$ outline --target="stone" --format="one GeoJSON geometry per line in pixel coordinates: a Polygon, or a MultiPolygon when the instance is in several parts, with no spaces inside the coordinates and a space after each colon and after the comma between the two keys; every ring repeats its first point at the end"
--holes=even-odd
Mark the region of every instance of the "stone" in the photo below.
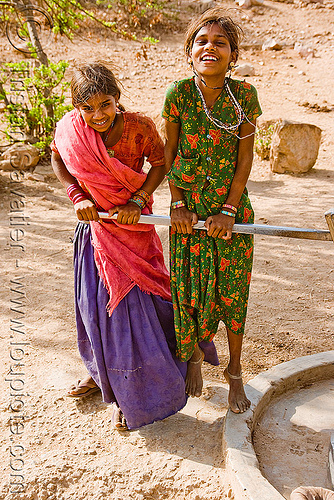
{"type": "Polygon", "coordinates": [[[294,50],[303,58],[311,58],[315,57],[315,50],[310,46],[306,46],[298,42],[296,42],[294,46],[294,50]]]}
{"type": "Polygon", "coordinates": [[[298,174],[308,172],[315,164],[318,154],[321,138],[321,129],[314,125],[306,123],[300,123],[286,120],[282,120],[276,123],[272,138],[270,152],[270,167],[273,172],[280,173],[291,173],[298,174]]]}
{"type": "Polygon", "coordinates": [[[249,64],[243,64],[239,66],[238,66],[235,68],[234,75],[242,77],[250,76],[254,76],[255,75],[255,71],[253,66],[249,64]]]}
{"type": "Polygon", "coordinates": [[[33,172],[35,174],[36,174],[53,178],[54,179],[56,179],[56,176],[52,168],[50,163],[39,163],[35,168],[33,172]]]}
{"type": "Polygon", "coordinates": [[[5,171],[9,171],[13,169],[13,166],[12,168],[10,160],[0,160],[0,169],[5,171]]]}
{"type": "Polygon", "coordinates": [[[262,50],[282,50],[282,44],[278,42],[277,41],[275,38],[270,38],[265,41],[262,46],[262,50]]]}
{"type": "Polygon", "coordinates": [[[9,161],[12,168],[20,170],[27,170],[32,167],[36,166],[40,158],[40,154],[38,149],[30,144],[20,143],[15,143],[6,150],[3,154],[1,160],[9,161]]]}
{"type": "Polygon", "coordinates": [[[250,8],[252,5],[252,1],[250,0],[236,0],[236,2],[239,6],[240,7],[246,9],[250,8]]]}
{"type": "Polygon", "coordinates": [[[39,181],[41,182],[45,182],[45,177],[43,175],[39,174],[32,173],[28,173],[26,178],[29,180],[39,181]]]}
{"type": "Polygon", "coordinates": [[[217,4],[215,0],[193,0],[189,5],[189,7],[198,13],[202,13],[208,9],[213,8],[217,6],[217,4]]]}
{"type": "Polygon", "coordinates": [[[264,0],[236,0],[236,3],[242,8],[247,9],[253,6],[260,6],[264,5],[264,0]]]}

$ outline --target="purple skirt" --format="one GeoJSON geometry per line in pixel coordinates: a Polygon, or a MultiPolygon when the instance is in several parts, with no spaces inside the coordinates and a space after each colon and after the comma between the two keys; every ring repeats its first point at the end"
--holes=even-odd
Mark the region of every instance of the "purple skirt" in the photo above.
{"type": "MultiPolygon", "coordinates": [[[[119,304],[109,318],[106,307],[109,299],[108,293],[100,278],[95,264],[89,224],[79,223],[75,231],[74,251],[75,301],[79,351],[88,372],[102,391],[103,400],[108,403],[117,402],[123,413],[131,430],[165,418],[177,412],[185,406],[187,399],[184,380],[188,363],[178,361],[175,355],[175,336],[172,304],[158,296],[144,293],[136,285],[119,304]]],[[[205,360],[218,365],[217,354],[213,342],[205,346],[201,345],[206,355],[205,360]]]]}

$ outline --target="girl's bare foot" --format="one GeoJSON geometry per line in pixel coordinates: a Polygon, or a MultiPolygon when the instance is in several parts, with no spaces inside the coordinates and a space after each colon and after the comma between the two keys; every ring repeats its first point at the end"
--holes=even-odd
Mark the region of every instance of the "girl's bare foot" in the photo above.
{"type": "Polygon", "coordinates": [[[224,375],[229,385],[229,391],[228,400],[231,411],[235,413],[242,413],[246,411],[250,407],[251,403],[247,397],[245,393],[242,378],[241,372],[237,375],[231,374],[228,367],[224,371],[224,375]]]}
{"type": "Polygon", "coordinates": [[[201,371],[201,366],[204,358],[204,354],[202,350],[197,347],[194,352],[192,356],[188,362],[187,368],[187,372],[185,382],[185,386],[186,392],[189,396],[194,397],[198,397],[202,395],[203,381],[201,371]]]}

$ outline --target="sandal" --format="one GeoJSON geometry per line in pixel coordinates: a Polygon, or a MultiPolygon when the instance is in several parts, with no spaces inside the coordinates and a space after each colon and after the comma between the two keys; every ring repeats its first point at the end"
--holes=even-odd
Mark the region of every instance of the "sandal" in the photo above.
{"type": "Polygon", "coordinates": [[[95,382],[81,382],[81,380],[78,380],[77,383],[72,386],[71,387],[67,393],[67,397],[70,397],[79,399],[84,398],[93,394],[96,392],[100,391],[100,389],[96,384],[95,382]],[[74,393],[74,392],[85,388],[87,388],[87,390],[83,392],[78,393],[74,393]]]}
{"type": "Polygon", "coordinates": [[[117,403],[113,403],[112,406],[112,413],[111,420],[112,424],[116,430],[121,431],[125,431],[129,430],[127,424],[126,420],[121,410],[116,404],[117,403]]]}

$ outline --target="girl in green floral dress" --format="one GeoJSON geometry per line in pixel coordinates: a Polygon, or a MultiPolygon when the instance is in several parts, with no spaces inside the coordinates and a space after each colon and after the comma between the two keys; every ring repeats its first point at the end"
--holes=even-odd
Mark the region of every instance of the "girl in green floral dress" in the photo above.
{"type": "Polygon", "coordinates": [[[209,10],[190,23],[186,36],[185,51],[194,72],[194,77],[176,82],[168,89],[162,116],[166,121],[166,139],[165,153],[171,192],[171,280],[177,342],[177,352],[180,360],[189,360],[186,381],[186,392],[191,396],[201,396],[203,382],[201,372],[201,366],[204,355],[198,344],[212,341],[221,319],[226,326],[230,356],[229,364],[224,373],[229,385],[229,406],[234,413],[244,412],[250,405],[243,388],[240,360],[252,266],[253,248],[253,236],[232,233],[233,223],[253,222],[253,211],[245,186],[251,170],[256,119],[261,113],[256,91],[252,85],[232,79],[227,76],[238,57],[241,28],[219,8],[209,10]],[[205,220],[206,230],[194,230],[192,226],[199,220],[205,220]]]}

